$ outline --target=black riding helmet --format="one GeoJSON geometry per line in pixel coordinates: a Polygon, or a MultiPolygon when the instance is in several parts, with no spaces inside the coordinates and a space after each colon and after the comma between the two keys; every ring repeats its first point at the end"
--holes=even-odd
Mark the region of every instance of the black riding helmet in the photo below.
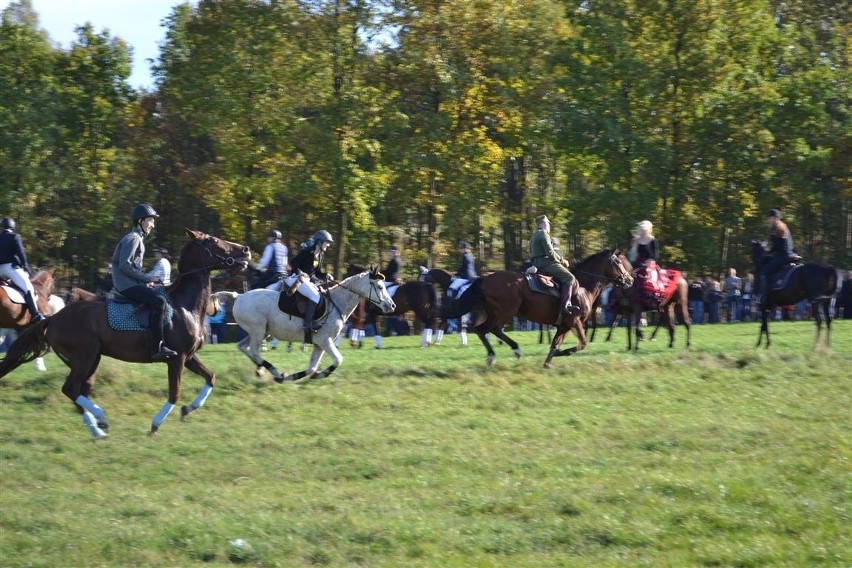
{"type": "Polygon", "coordinates": [[[139,219],[143,219],[149,217],[160,217],[150,204],[139,204],[134,207],[131,214],[132,219],[135,224],[139,219]]]}
{"type": "Polygon", "coordinates": [[[15,230],[16,224],[14,220],[8,217],[4,217],[0,223],[0,227],[4,230],[8,229],[15,230]]]}
{"type": "Polygon", "coordinates": [[[318,230],[312,237],[315,243],[325,242],[330,243],[334,243],[332,236],[328,231],[324,230],[318,230]]]}

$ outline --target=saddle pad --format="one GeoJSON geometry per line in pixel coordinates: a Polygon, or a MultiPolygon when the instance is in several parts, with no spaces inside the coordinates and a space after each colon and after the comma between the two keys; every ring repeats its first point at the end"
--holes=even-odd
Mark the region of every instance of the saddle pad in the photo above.
{"type": "Polygon", "coordinates": [[[17,304],[24,304],[25,302],[23,295],[17,288],[6,285],[1,286],[11,301],[17,304]]]}
{"type": "MultiPolygon", "coordinates": [[[[136,309],[140,308],[140,304],[135,303],[117,302],[113,300],[107,300],[107,317],[110,328],[120,331],[144,331],[146,328],[141,325],[136,309]]],[[[165,313],[165,320],[167,324],[171,323],[174,314],[174,310],[171,301],[164,288],[161,287],[156,290],[157,295],[163,296],[167,299],[167,303],[165,313]]],[[[141,305],[145,311],[150,312],[147,306],[141,305]]]]}
{"type": "Polygon", "coordinates": [[[660,290],[654,288],[652,284],[646,280],[642,279],[638,286],[635,286],[636,294],[636,298],[646,310],[658,310],[675,292],[682,274],[682,271],[671,269],[658,269],[658,274],[663,277],[667,278],[664,289],[660,290]]]}

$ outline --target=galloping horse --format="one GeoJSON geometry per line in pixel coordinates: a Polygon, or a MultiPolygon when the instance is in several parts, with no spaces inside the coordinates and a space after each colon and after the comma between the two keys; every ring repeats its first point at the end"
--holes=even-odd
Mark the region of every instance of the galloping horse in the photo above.
{"type": "Polygon", "coordinates": [[[488,352],[487,362],[490,366],[497,357],[486,335],[490,332],[509,345],[517,357],[521,356],[518,344],[502,331],[502,327],[516,314],[526,319],[537,323],[554,325],[556,329],[544,366],[549,367],[553,357],[570,355],[585,348],[587,344],[584,326],[586,320],[592,313],[592,308],[603,287],[604,281],[612,281],[623,287],[632,286],[631,265],[624,255],[616,249],[608,249],[587,257],[572,268],[578,284],[576,293],[581,311],[579,315],[559,318],[561,303],[558,289],[552,288],[551,294],[532,291],[530,279],[541,279],[540,275],[529,275],[508,271],[498,271],[475,280],[471,287],[455,302],[446,307],[445,317],[457,317],[463,313],[471,312],[477,334],[488,352]],[[559,349],[566,335],[573,328],[579,340],[579,345],[563,350],[559,349]]]}
{"type": "MultiPolygon", "coordinates": [[[[792,305],[806,299],[810,302],[816,323],[817,330],[814,346],[818,346],[821,333],[822,317],[826,319],[826,346],[831,347],[831,317],[829,309],[831,297],[837,292],[838,286],[837,270],[832,265],[810,262],[799,265],[788,265],[781,272],[769,276],[759,309],[761,313],[761,326],[757,343],[758,348],[765,334],[766,340],[765,348],[769,348],[770,338],[768,325],[769,315],[777,306],[792,305]],[[819,311],[822,306],[822,315],[819,311]]],[[[756,275],[763,266],[767,252],[762,243],[752,239],[752,256],[756,275]]]]}
{"type": "MultiPolygon", "coordinates": [[[[89,398],[95,379],[95,372],[102,356],[138,363],[151,363],[149,337],[145,330],[125,330],[136,327],[125,321],[124,330],[113,329],[108,311],[116,306],[113,302],[95,301],[79,301],[68,304],[62,311],[25,329],[16,341],[12,343],[5,359],[0,362],[0,379],[23,363],[43,354],[50,348],[71,369],[61,391],[73,401],[82,415],[84,423],[95,438],[106,437],[109,425],[104,411],[89,398]]],[[[169,385],[168,400],[152,420],[151,433],[156,433],[179,399],[183,367],[205,378],[205,384],[191,405],[182,407],[182,418],[203,405],[215,385],[215,374],[200,361],[196,353],[204,341],[203,319],[211,292],[210,271],[221,268],[233,271],[244,270],[251,253],[248,247],[220,239],[202,232],[185,229],[190,241],[183,247],[178,265],[180,275],[167,290],[173,313],[171,324],[165,331],[165,342],[179,354],[167,361],[169,385]]]]}
{"type": "MultiPolygon", "coordinates": [[[[658,311],[662,319],[657,322],[664,321],[669,332],[669,348],[674,346],[677,321],[675,314],[675,307],[680,308],[681,319],[686,329],[686,348],[691,346],[691,322],[688,309],[688,284],[681,271],[661,268],[661,272],[666,271],[669,275],[668,284],[664,290],[657,293],[657,297],[652,302],[648,296],[648,292],[639,284],[626,294],[621,294],[622,299],[619,310],[626,316],[628,341],[628,350],[637,351],[642,337],[642,331],[640,327],[641,313],[648,311],[658,311]],[[635,340],[635,347],[632,341],[633,335],[632,330],[634,326],[636,331],[635,340]]],[[[643,269],[634,270],[634,275],[643,269]]],[[[655,328],[652,338],[657,334],[655,328]]],[[[636,278],[638,284],[640,279],[636,278]]]]}
{"type": "MultiPolygon", "coordinates": [[[[423,330],[421,338],[421,347],[428,347],[432,341],[433,333],[438,329],[439,311],[437,292],[432,284],[420,280],[416,281],[409,281],[399,284],[392,297],[396,305],[395,309],[390,313],[382,314],[376,305],[366,305],[364,327],[368,328],[370,323],[377,334],[376,320],[379,315],[392,316],[400,316],[410,311],[414,312],[416,318],[423,323],[423,330]]],[[[350,265],[348,274],[363,271],[363,268],[356,265],[350,265]]]]}
{"type": "MultiPolygon", "coordinates": [[[[29,325],[31,318],[29,311],[24,303],[23,292],[5,285],[0,287],[0,328],[4,328],[20,330],[29,325]]],[[[37,294],[37,307],[42,314],[50,314],[49,298],[52,292],[53,284],[53,275],[50,271],[40,270],[30,279],[37,294]]]]}
{"type": "MultiPolygon", "coordinates": [[[[358,305],[359,299],[363,298],[386,313],[393,311],[396,306],[388,294],[383,281],[377,271],[371,270],[349,277],[330,287],[325,296],[326,312],[318,318],[320,329],[313,334],[313,350],[308,369],[285,377],[270,363],[260,356],[260,345],[268,334],[281,340],[302,341],[304,335],[302,318],[281,311],[278,306],[281,293],[265,289],[256,289],[237,296],[233,306],[233,315],[236,321],[248,334],[238,345],[239,349],[256,364],[258,374],[262,368],[267,369],[278,383],[290,380],[298,380],[304,377],[321,378],[330,375],[343,361],[342,355],[333,342],[343,329],[344,324],[358,305]],[[317,371],[321,357],[326,352],[334,359],[333,363],[323,371],[317,371]]],[[[306,300],[299,295],[296,301],[306,300]]]]}

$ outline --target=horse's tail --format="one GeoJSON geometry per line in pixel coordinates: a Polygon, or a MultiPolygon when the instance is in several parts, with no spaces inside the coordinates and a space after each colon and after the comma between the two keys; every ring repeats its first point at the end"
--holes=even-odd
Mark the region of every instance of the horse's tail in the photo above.
{"type": "Polygon", "coordinates": [[[43,356],[50,348],[45,336],[45,330],[50,321],[50,318],[46,318],[26,328],[22,331],[14,342],[10,345],[5,357],[0,363],[0,378],[5,376],[16,368],[25,363],[32,361],[38,357],[43,356]]]}
{"type": "Polygon", "coordinates": [[[484,296],[482,290],[482,278],[480,277],[475,279],[467,290],[457,299],[447,301],[446,296],[440,311],[442,317],[446,319],[458,318],[472,311],[475,306],[484,300],[484,296]]]}

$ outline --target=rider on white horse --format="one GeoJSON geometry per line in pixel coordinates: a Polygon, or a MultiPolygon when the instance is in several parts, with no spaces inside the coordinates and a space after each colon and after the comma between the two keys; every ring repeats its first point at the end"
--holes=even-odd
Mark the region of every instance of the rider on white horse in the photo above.
{"type": "Polygon", "coordinates": [[[297,291],[309,300],[305,313],[303,326],[304,332],[304,343],[309,346],[312,342],[313,328],[313,321],[320,298],[320,294],[315,282],[320,280],[327,281],[332,277],[321,270],[324,254],[333,242],[332,234],[325,230],[318,230],[306,242],[302,243],[300,252],[294,257],[290,264],[292,271],[291,275],[285,279],[286,285],[291,288],[302,275],[307,275],[307,278],[302,277],[297,291]]]}

